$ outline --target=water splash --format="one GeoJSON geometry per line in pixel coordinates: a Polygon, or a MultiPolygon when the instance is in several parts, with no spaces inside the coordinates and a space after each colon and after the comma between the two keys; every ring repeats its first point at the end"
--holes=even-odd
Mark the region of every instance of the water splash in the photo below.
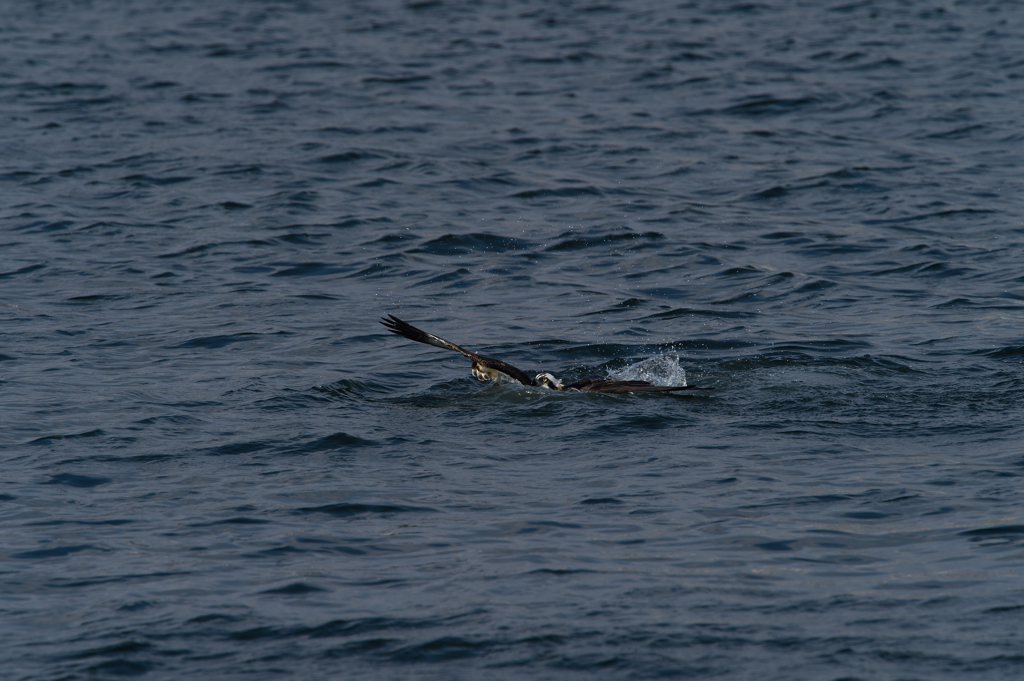
{"type": "Polygon", "coordinates": [[[672,355],[661,355],[646,359],[626,367],[618,371],[610,373],[610,377],[619,380],[645,380],[655,385],[672,386],[686,386],[686,372],[680,365],[678,356],[672,355]]]}

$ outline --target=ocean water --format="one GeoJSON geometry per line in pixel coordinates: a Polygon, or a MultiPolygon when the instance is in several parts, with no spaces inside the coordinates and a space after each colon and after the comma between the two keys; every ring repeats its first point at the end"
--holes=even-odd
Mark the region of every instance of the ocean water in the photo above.
{"type": "Polygon", "coordinates": [[[1024,6],[1021,2],[797,1],[326,2],[97,0],[10,4],[0,18],[0,665],[11,681],[122,679],[485,679],[995,680],[1024,678],[1024,6]],[[668,395],[567,394],[473,380],[465,357],[390,335],[377,321],[385,313],[525,370],[573,379],[596,373],[715,389],[668,395]]]}

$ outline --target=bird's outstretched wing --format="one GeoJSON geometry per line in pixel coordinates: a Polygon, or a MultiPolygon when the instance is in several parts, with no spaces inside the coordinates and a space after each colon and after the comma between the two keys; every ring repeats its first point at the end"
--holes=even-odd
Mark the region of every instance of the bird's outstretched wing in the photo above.
{"type": "Polygon", "coordinates": [[[694,386],[658,386],[645,381],[618,381],[596,377],[588,377],[564,386],[563,390],[578,390],[588,392],[594,392],[614,394],[641,393],[667,392],[697,390],[708,390],[713,389],[694,386]]]}
{"type": "Polygon", "coordinates": [[[533,386],[537,385],[536,381],[523,371],[503,361],[477,354],[434,335],[421,330],[394,316],[389,314],[387,318],[383,318],[379,321],[392,332],[411,340],[460,353],[474,361],[474,366],[478,364],[501,373],[514,380],[524,385],[533,386]]]}
{"type": "Polygon", "coordinates": [[[392,332],[411,340],[460,353],[472,359],[476,359],[480,356],[455,344],[421,330],[394,316],[389,314],[387,318],[382,318],[379,322],[392,332]]]}

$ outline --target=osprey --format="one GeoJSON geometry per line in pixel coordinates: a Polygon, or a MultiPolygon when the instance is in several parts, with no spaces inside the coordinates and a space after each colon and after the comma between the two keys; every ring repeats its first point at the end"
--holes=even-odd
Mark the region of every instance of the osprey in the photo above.
{"type": "Polygon", "coordinates": [[[411,340],[460,353],[472,360],[471,371],[474,377],[482,381],[489,380],[512,380],[524,385],[562,391],[579,391],[617,394],[647,392],[665,392],[691,390],[710,390],[714,388],[701,388],[693,386],[657,386],[645,381],[617,381],[598,376],[589,376],[578,381],[565,385],[550,373],[540,373],[533,377],[518,368],[499,360],[483,356],[465,349],[455,344],[423,331],[390,314],[379,322],[392,332],[411,340]]]}

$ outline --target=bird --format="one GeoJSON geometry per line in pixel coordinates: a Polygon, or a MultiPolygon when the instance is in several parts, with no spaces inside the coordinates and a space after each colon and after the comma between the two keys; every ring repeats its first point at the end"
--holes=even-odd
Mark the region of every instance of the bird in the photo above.
{"type": "Polygon", "coordinates": [[[606,393],[611,394],[644,393],[656,393],[695,390],[710,390],[714,388],[691,386],[659,386],[640,380],[622,381],[614,380],[598,375],[592,375],[565,385],[551,373],[541,372],[532,377],[527,373],[505,362],[467,350],[451,342],[417,328],[389,313],[386,318],[381,318],[380,322],[390,331],[407,339],[459,353],[472,360],[471,373],[477,380],[512,381],[527,386],[557,391],[606,393]]]}

